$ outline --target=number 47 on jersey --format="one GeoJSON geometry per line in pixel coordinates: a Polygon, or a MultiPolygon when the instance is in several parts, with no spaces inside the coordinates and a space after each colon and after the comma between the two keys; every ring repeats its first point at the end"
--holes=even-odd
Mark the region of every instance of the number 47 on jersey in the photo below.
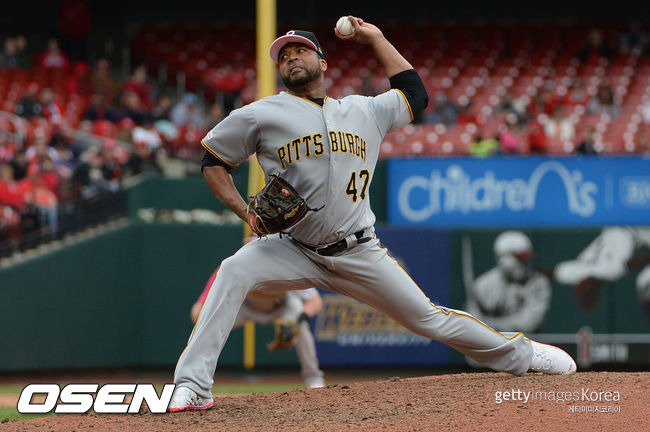
{"type": "Polygon", "coordinates": [[[357,185],[357,174],[354,170],[352,173],[349,181],[346,188],[346,194],[351,197],[353,202],[357,202],[358,198],[365,200],[370,175],[368,170],[364,169],[358,172],[358,176],[360,191],[357,185]]]}

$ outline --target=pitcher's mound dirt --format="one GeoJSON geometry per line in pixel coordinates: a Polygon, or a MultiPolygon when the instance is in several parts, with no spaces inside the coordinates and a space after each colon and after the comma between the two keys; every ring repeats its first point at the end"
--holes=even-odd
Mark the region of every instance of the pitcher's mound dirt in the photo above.
{"type": "Polygon", "coordinates": [[[586,372],[567,377],[549,376],[534,374],[518,377],[502,373],[469,373],[402,379],[396,377],[388,380],[331,386],[326,388],[251,395],[218,397],[215,406],[208,411],[158,415],[149,414],[129,415],[58,415],[53,417],[9,422],[0,425],[0,429],[10,431],[136,431],[355,431],[431,431],[435,430],[496,431],[523,430],[650,431],[650,372],[586,372]]]}

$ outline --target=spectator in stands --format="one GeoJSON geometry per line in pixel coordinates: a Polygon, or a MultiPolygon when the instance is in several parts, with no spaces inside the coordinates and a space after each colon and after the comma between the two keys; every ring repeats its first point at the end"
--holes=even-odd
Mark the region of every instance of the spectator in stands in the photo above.
{"type": "Polygon", "coordinates": [[[495,138],[488,138],[484,139],[481,134],[477,134],[472,142],[469,147],[469,155],[476,157],[486,157],[494,155],[498,153],[499,147],[499,141],[495,138]]]}
{"type": "Polygon", "coordinates": [[[565,141],[571,141],[575,136],[575,126],[569,117],[565,115],[565,110],[563,105],[557,105],[554,110],[553,114],[546,122],[544,126],[544,131],[547,137],[554,139],[559,139],[565,141]]]}
{"type": "Polygon", "coordinates": [[[4,46],[2,51],[0,53],[0,69],[17,68],[19,65],[17,54],[17,48],[15,39],[12,37],[8,37],[4,42],[4,46]]]}
{"type": "Polygon", "coordinates": [[[99,145],[99,140],[93,135],[94,131],[94,123],[90,120],[82,120],[78,125],[77,132],[73,134],[72,139],[69,145],[76,159],[78,159],[82,152],[87,148],[93,145],[99,145]]]}
{"type": "Polygon", "coordinates": [[[511,92],[507,91],[503,96],[500,101],[495,110],[494,114],[507,113],[513,113],[517,114],[514,108],[513,103],[514,98],[511,92]]]}
{"type": "Polygon", "coordinates": [[[459,99],[457,122],[459,124],[465,125],[470,123],[475,124],[477,123],[477,119],[476,114],[472,112],[472,104],[468,97],[463,94],[459,99]]]}
{"type": "Polygon", "coordinates": [[[7,163],[11,161],[14,157],[16,149],[14,142],[10,140],[8,136],[0,131],[0,163],[7,163]]]}
{"type": "Polygon", "coordinates": [[[148,173],[161,173],[162,170],[158,162],[158,155],[163,153],[162,147],[158,148],[155,153],[152,153],[146,145],[136,145],[134,153],[133,151],[124,167],[124,171],[133,175],[148,173]]]}
{"type": "Polygon", "coordinates": [[[99,94],[103,95],[107,103],[112,103],[117,90],[118,86],[114,79],[110,76],[110,64],[107,59],[101,57],[95,64],[90,79],[91,90],[93,94],[99,94]]]}
{"type": "Polygon", "coordinates": [[[38,64],[40,68],[47,70],[64,72],[69,69],[70,63],[67,56],[60,48],[58,40],[55,38],[50,38],[48,41],[46,51],[40,55],[38,64]]]}
{"type": "Polygon", "coordinates": [[[145,146],[149,152],[154,153],[162,144],[162,140],[155,128],[153,118],[151,115],[148,114],[143,116],[143,120],[141,125],[134,128],[132,132],[132,140],[135,146],[145,146]]]}
{"type": "Polygon", "coordinates": [[[25,153],[26,158],[29,164],[39,163],[42,161],[47,159],[56,160],[58,157],[57,151],[52,147],[51,148],[48,144],[49,137],[45,136],[37,136],[34,141],[33,145],[28,147],[25,153]]]}
{"type": "Polygon", "coordinates": [[[24,182],[24,179],[17,181],[14,177],[13,169],[11,165],[3,164],[0,167],[0,205],[7,205],[11,207],[21,214],[26,214],[30,212],[29,208],[32,202],[32,196],[29,194],[28,183],[24,182]]]}
{"type": "Polygon", "coordinates": [[[123,145],[119,144],[114,146],[111,152],[107,156],[113,165],[115,165],[120,172],[120,179],[133,175],[133,173],[129,172],[126,166],[129,159],[133,153],[130,149],[123,145]]]}
{"type": "Polygon", "coordinates": [[[543,128],[537,120],[530,122],[528,129],[528,134],[529,152],[532,154],[547,154],[547,138],[543,128]]]}
{"type": "Polygon", "coordinates": [[[114,138],[120,141],[128,143],[133,144],[132,135],[133,137],[133,130],[137,125],[131,118],[127,117],[119,121],[116,126],[117,128],[117,132],[114,138]]]}
{"type": "Polygon", "coordinates": [[[105,95],[101,93],[94,93],[91,97],[91,102],[89,106],[83,116],[84,119],[93,121],[98,120],[107,119],[110,115],[111,107],[107,104],[107,100],[105,95]]]}
{"type": "Polygon", "coordinates": [[[172,102],[170,97],[166,95],[161,95],[156,101],[151,113],[156,121],[161,120],[170,120],[171,111],[172,107],[172,102]]]}
{"type": "Polygon", "coordinates": [[[503,113],[508,114],[514,114],[516,117],[516,125],[522,125],[526,123],[527,117],[527,107],[520,99],[515,99],[512,93],[508,91],[506,92],[498,106],[496,107],[495,114],[503,113]]]}
{"type": "Polygon", "coordinates": [[[29,164],[26,154],[26,150],[23,148],[17,148],[13,158],[9,163],[13,171],[13,177],[17,180],[23,179],[26,175],[26,171],[29,164]]]}
{"type": "Polygon", "coordinates": [[[91,146],[83,152],[80,158],[81,163],[77,166],[73,175],[73,179],[79,191],[81,197],[88,200],[99,198],[102,194],[113,192],[117,190],[119,185],[114,176],[114,167],[107,163],[103,154],[98,146],[91,146]]]}
{"type": "Polygon", "coordinates": [[[619,36],[619,51],[624,54],[628,54],[631,53],[637,55],[647,53],[649,46],[650,39],[647,34],[643,29],[639,22],[631,22],[627,29],[622,30],[619,36]]]}
{"type": "Polygon", "coordinates": [[[641,113],[643,120],[643,121],[646,125],[650,124],[650,100],[646,100],[641,107],[641,113]]]}
{"type": "Polygon", "coordinates": [[[616,102],[611,87],[605,83],[599,86],[597,93],[590,101],[587,108],[587,112],[590,114],[606,114],[613,118],[618,116],[620,109],[616,102]]]}
{"type": "Polygon", "coordinates": [[[52,234],[56,232],[58,221],[58,199],[54,191],[58,186],[58,178],[50,176],[44,177],[40,164],[30,164],[27,170],[27,176],[21,182],[23,189],[38,212],[39,216],[39,220],[47,224],[44,228],[48,230],[47,234],[52,234]]]}
{"type": "Polygon", "coordinates": [[[38,216],[35,209],[32,205],[31,196],[26,189],[26,184],[22,180],[18,181],[14,176],[13,168],[7,164],[0,164],[0,209],[3,209],[3,218],[5,222],[14,225],[19,225],[22,230],[32,229],[38,225],[38,216]]]}
{"type": "Polygon", "coordinates": [[[644,155],[650,155],[650,138],[646,130],[642,128],[639,131],[636,137],[636,144],[638,153],[644,155]]]}
{"type": "Polygon", "coordinates": [[[530,103],[528,108],[531,118],[536,118],[540,114],[552,115],[557,105],[563,102],[556,96],[553,90],[553,83],[551,82],[543,85],[539,90],[530,103]]]}
{"type": "Polygon", "coordinates": [[[223,106],[225,115],[227,115],[241,103],[240,98],[240,94],[246,85],[246,78],[242,71],[236,70],[230,63],[226,62],[222,67],[218,69],[211,81],[211,83],[220,94],[219,95],[218,99],[220,99],[223,106]]]}
{"type": "Polygon", "coordinates": [[[72,72],[65,81],[65,88],[68,94],[91,94],[92,90],[90,80],[90,69],[88,65],[85,61],[77,61],[74,65],[72,72]]]}
{"type": "Polygon", "coordinates": [[[54,164],[51,159],[45,158],[40,163],[30,164],[28,168],[26,178],[32,181],[32,183],[49,191],[57,197],[59,194],[59,178],[54,169],[54,164]]]}
{"type": "Polygon", "coordinates": [[[50,87],[46,87],[41,90],[39,97],[39,100],[41,108],[41,116],[48,120],[51,123],[56,125],[60,124],[63,120],[63,110],[59,104],[55,100],[55,93],[50,87]]]}
{"type": "Polygon", "coordinates": [[[161,138],[163,142],[165,148],[173,147],[184,144],[179,139],[182,131],[177,128],[175,124],[168,120],[157,120],[153,119],[155,120],[154,125],[155,129],[161,138]]]}
{"type": "Polygon", "coordinates": [[[153,103],[151,86],[147,83],[147,73],[146,68],[142,65],[135,68],[131,76],[124,85],[122,93],[133,92],[139,97],[141,106],[145,109],[151,109],[153,103]]]}
{"type": "Polygon", "coordinates": [[[61,133],[56,133],[50,143],[50,145],[56,152],[56,158],[52,160],[51,167],[49,161],[43,163],[44,172],[52,172],[56,174],[62,184],[57,195],[65,198],[69,198],[69,192],[71,192],[68,188],[70,179],[74,171],[76,161],[74,153],[61,133]]]}
{"type": "Polygon", "coordinates": [[[596,27],[590,30],[586,41],[580,50],[577,55],[578,59],[583,63],[588,62],[592,62],[601,58],[610,59],[613,57],[613,50],[604,39],[602,31],[596,27]]]}
{"type": "Polygon", "coordinates": [[[180,127],[188,125],[191,125],[203,128],[206,122],[205,117],[201,111],[198,103],[198,99],[196,95],[192,93],[186,93],[176,105],[172,109],[170,115],[170,119],[176,126],[180,127]]]}
{"type": "Polygon", "coordinates": [[[212,128],[223,120],[224,116],[224,111],[222,106],[218,103],[214,103],[210,108],[207,116],[203,125],[203,127],[207,130],[212,128]]]}
{"type": "Polygon", "coordinates": [[[576,153],[582,155],[595,155],[599,152],[596,150],[594,137],[596,132],[594,128],[590,127],[590,128],[586,129],[583,137],[576,149],[576,153]]]}
{"type": "MultiPolygon", "coordinates": [[[[100,137],[111,138],[115,138],[117,131],[117,125],[109,120],[96,120],[93,124],[92,133],[100,137]]],[[[99,143],[104,142],[104,139],[101,139],[99,143]]],[[[123,121],[129,118],[125,118],[119,122],[123,121]]]]}
{"type": "Polygon", "coordinates": [[[589,96],[587,92],[585,87],[584,82],[581,77],[575,77],[572,81],[564,101],[564,104],[568,106],[574,106],[579,105],[586,106],[589,100],[589,96]]]}
{"type": "Polygon", "coordinates": [[[124,171],[117,158],[115,157],[116,153],[121,146],[115,139],[104,139],[101,145],[100,152],[104,162],[104,167],[107,173],[110,173],[110,178],[112,185],[112,191],[115,192],[119,190],[121,180],[122,180],[124,171]]]}
{"type": "Polygon", "coordinates": [[[16,56],[18,60],[18,66],[23,69],[27,69],[31,67],[32,63],[31,56],[27,48],[27,38],[23,35],[19,35],[15,37],[16,47],[16,56]]]}
{"type": "Polygon", "coordinates": [[[519,139],[515,133],[513,129],[513,125],[507,122],[505,122],[502,128],[502,130],[499,136],[499,146],[501,154],[506,155],[515,155],[520,153],[520,146],[519,139]]]}
{"type": "Polygon", "coordinates": [[[27,88],[27,91],[19,101],[15,108],[15,114],[24,118],[29,119],[41,116],[41,105],[37,99],[37,95],[39,90],[38,84],[34,83],[30,83],[27,88]]]}
{"type": "Polygon", "coordinates": [[[453,125],[457,122],[458,108],[447,96],[443,91],[440,91],[435,94],[433,109],[430,111],[425,111],[423,118],[424,122],[437,124],[441,123],[447,126],[453,125]]]}
{"type": "MultiPolygon", "coordinates": [[[[2,234],[6,234],[6,238],[11,238],[13,233],[9,230],[11,230],[18,227],[20,223],[20,215],[11,207],[0,203],[0,239],[2,239],[2,234]]],[[[0,258],[7,253],[0,248],[0,258]]]]}
{"type": "Polygon", "coordinates": [[[115,123],[119,122],[125,118],[129,118],[137,124],[141,124],[145,111],[143,106],[142,106],[140,98],[136,92],[129,90],[122,92],[119,101],[119,105],[111,108],[107,116],[107,119],[115,123]]]}

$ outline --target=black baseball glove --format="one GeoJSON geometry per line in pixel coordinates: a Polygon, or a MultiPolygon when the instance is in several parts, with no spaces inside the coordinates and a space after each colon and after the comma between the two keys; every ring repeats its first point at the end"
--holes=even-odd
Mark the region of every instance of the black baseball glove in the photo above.
{"type": "Polygon", "coordinates": [[[274,338],[268,346],[269,351],[274,351],[280,349],[290,348],[295,342],[300,333],[299,329],[299,325],[297,321],[282,319],[278,319],[273,322],[275,331],[274,338]]]}
{"type": "Polygon", "coordinates": [[[307,203],[291,185],[277,174],[273,174],[264,188],[252,198],[247,207],[248,221],[252,231],[261,236],[272,234],[284,231],[294,225],[302,219],[308,211],[316,211],[320,209],[311,209],[307,203]]]}

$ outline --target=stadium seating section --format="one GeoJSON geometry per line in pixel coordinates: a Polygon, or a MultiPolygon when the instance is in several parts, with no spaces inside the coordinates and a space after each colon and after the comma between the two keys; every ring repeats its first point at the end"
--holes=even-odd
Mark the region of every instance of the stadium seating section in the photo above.
{"type": "MultiPolygon", "coordinates": [[[[621,109],[616,119],[605,115],[588,115],[584,103],[571,106],[568,113],[577,133],[572,140],[548,139],[548,152],[552,154],[572,154],[588,126],[595,128],[597,147],[604,153],[627,153],[636,151],[636,135],[643,127],[640,108],[650,97],[650,60],[633,53],[617,54],[611,59],[593,57],[582,62],[576,57],[587,37],[589,28],[586,24],[523,23],[508,24],[441,24],[428,23],[417,25],[397,24],[384,26],[387,36],[405,55],[423,77],[430,95],[443,91],[456,103],[471,102],[470,114],[474,121],[457,123],[449,127],[439,124],[414,125],[388,135],[381,149],[382,157],[416,155],[465,155],[476,133],[490,137],[498,133],[506,115],[494,112],[507,91],[515,97],[533,100],[543,86],[550,86],[556,97],[564,95],[575,78],[582,78],[590,99],[601,83],[608,82],[621,109]],[[503,55],[507,46],[509,55],[503,55]]],[[[176,72],[184,71],[190,90],[210,80],[211,73],[224,61],[243,71],[250,83],[255,79],[255,35],[252,28],[231,25],[226,27],[176,26],[167,28],[151,26],[141,28],[132,42],[134,58],[148,62],[151,73],[164,63],[170,80],[174,80],[176,72]]],[[[328,94],[335,98],[358,92],[362,84],[362,77],[370,73],[377,88],[388,88],[380,70],[371,50],[352,46],[336,39],[328,26],[318,26],[314,29],[320,37],[328,58],[328,94]]],[[[619,31],[625,26],[609,25],[602,28],[606,40],[617,47],[619,31]]],[[[519,131],[523,154],[527,152],[527,129],[519,131]]],[[[243,95],[247,103],[255,97],[254,85],[249,85],[243,95]]]]}
{"type": "MultiPolygon", "coordinates": [[[[650,59],[637,53],[617,53],[609,59],[595,56],[581,62],[576,55],[587,38],[590,26],[579,23],[481,23],[428,23],[412,24],[401,23],[383,25],[385,33],[420,73],[432,98],[428,110],[432,109],[434,96],[442,90],[455,104],[471,103],[463,119],[452,125],[422,123],[410,126],[388,135],[381,149],[381,157],[432,155],[464,155],[477,134],[486,137],[498,135],[508,115],[496,110],[506,93],[526,101],[533,101],[542,89],[550,89],[555,98],[564,96],[576,78],[581,78],[591,99],[601,83],[608,83],[620,108],[620,115],[589,115],[584,103],[568,105],[567,114],[576,129],[573,139],[549,138],[547,146],[549,154],[572,154],[587,128],[594,128],[597,149],[604,153],[615,154],[637,152],[637,135],[646,128],[641,111],[644,103],[650,100],[650,59]]],[[[221,66],[228,63],[247,79],[241,96],[245,104],[255,99],[255,33],[253,27],[240,24],[210,25],[162,25],[146,24],[134,34],[131,43],[133,63],[145,62],[151,78],[163,75],[168,84],[175,85],[179,72],[183,73],[186,88],[190,91],[201,89],[208,100],[214,97],[213,81],[221,66]]],[[[312,26],[321,39],[329,65],[327,76],[328,94],[335,98],[358,92],[366,75],[374,87],[386,90],[388,83],[371,50],[361,46],[354,46],[336,39],[329,25],[312,26]]],[[[0,109],[11,113],[30,82],[52,86],[64,111],[67,124],[76,126],[89,102],[89,96],[66,92],[65,77],[32,70],[0,70],[0,109]]],[[[620,32],[626,25],[601,25],[606,41],[617,47],[620,32]]],[[[177,141],[181,146],[198,137],[204,132],[185,127],[177,141]]],[[[514,130],[521,143],[520,153],[528,153],[528,126],[514,130]]],[[[29,122],[27,134],[41,133],[51,126],[40,119],[29,122]]],[[[537,113],[533,120],[543,124],[550,113],[537,113]]],[[[279,34],[289,29],[279,27],[279,34]]]]}

